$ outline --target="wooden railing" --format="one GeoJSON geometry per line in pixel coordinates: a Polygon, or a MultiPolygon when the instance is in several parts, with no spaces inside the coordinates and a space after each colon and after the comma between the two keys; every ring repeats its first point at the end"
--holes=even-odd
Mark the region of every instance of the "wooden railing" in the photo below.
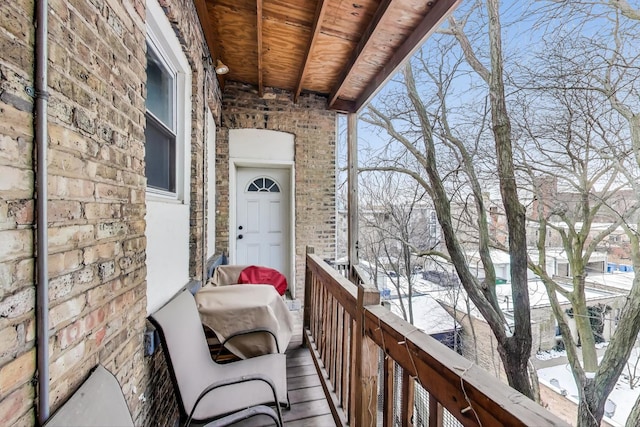
{"type": "Polygon", "coordinates": [[[309,248],[306,259],[304,329],[305,341],[311,350],[315,364],[337,425],[376,426],[380,419],[383,426],[444,426],[564,426],[568,425],[540,406],[380,305],[379,291],[365,284],[356,285],[326,263],[309,248]]]}

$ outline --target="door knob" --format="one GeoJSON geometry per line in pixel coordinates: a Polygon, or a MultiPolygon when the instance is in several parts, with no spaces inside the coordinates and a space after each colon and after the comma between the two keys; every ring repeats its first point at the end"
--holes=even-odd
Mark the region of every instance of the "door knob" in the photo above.
{"type": "Polygon", "coordinates": [[[239,236],[238,234],[238,239],[242,239],[243,237],[243,236],[241,233],[239,236]]]}
{"type": "Polygon", "coordinates": [[[243,226],[241,225],[237,228],[240,230],[244,229],[243,228],[243,226]]]}

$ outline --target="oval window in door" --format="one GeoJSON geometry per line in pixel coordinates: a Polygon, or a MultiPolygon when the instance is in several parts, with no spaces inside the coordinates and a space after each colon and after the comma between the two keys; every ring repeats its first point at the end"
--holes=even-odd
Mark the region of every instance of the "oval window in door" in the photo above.
{"type": "Polygon", "coordinates": [[[276,182],[270,178],[266,177],[260,177],[253,180],[248,186],[246,192],[267,192],[278,193],[280,192],[280,188],[276,182]]]}

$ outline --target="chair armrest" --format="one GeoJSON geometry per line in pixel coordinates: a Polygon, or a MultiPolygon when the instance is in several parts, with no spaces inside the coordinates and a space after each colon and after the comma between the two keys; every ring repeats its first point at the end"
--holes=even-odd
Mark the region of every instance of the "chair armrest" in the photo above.
{"type": "Polygon", "coordinates": [[[222,427],[231,425],[258,415],[265,415],[273,419],[277,427],[281,427],[281,422],[278,418],[276,411],[272,408],[265,405],[257,405],[228,415],[220,419],[215,420],[208,423],[202,427],[222,427]]]}
{"type": "Polygon", "coordinates": [[[275,385],[272,380],[268,376],[261,374],[253,374],[244,376],[231,378],[224,380],[214,382],[202,391],[196,400],[192,409],[184,425],[189,426],[191,422],[196,409],[197,409],[198,405],[207,394],[219,388],[245,382],[256,381],[262,381],[268,384],[272,390],[274,398],[274,402],[279,409],[279,406],[277,394],[275,385]]]}
{"type": "Polygon", "coordinates": [[[268,328],[264,328],[260,327],[239,332],[237,332],[226,338],[221,344],[221,346],[214,358],[214,361],[216,361],[220,355],[222,350],[226,344],[226,343],[235,338],[241,336],[248,335],[256,333],[267,333],[272,336],[276,346],[277,353],[280,353],[280,350],[277,338],[274,332],[268,328]]]}

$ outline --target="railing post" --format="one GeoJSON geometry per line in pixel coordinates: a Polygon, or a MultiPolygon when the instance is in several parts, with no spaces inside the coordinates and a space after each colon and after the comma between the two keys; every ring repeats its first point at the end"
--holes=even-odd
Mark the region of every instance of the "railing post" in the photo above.
{"type": "Polygon", "coordinates": [[[364,285],[359,285],[357,303],[355,337],[355,371],[353,387],[355,426],[376,426],[377,404],[377,386],[379,357],[377,345],[365,335],[364,326],[365,307],[369,305],[378,305],[380,301],[380,295],[377,289],[364,285]]]}
{"type": "MultiPolygon", "coordinates": [[[[304,292],[303,325],[303,334],[306,329],[312,327],[310,326],[311,312],[311,291],[313,276],[310,269],[308,265],[307,257],[305,255],[305,283],[304,292]]],[[[314,254],[314,247],[310,246],[306,246],[306,255],[314,254]]]]}

